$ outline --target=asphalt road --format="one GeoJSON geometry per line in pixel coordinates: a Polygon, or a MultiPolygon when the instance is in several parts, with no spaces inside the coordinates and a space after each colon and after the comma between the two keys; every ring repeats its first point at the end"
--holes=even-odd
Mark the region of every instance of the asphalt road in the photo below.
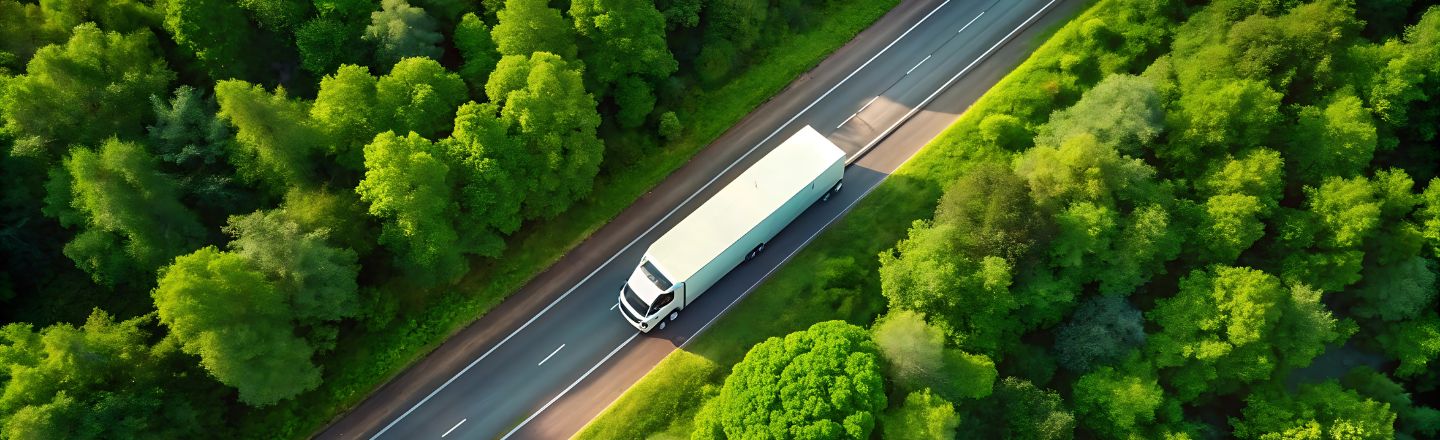
{"type": "Polygon", "coordinates": [[[702,330],[867,193],[1029,54],[1042,30],[1072,15],[1085,2],[1077,0],[913,0],[904,2],[751,115],[505,302],[436,349],[315,437],[409,439],[568,438],[669,353],[702,330]],[[804,125],[812,125],[852,156],[843,191],[828,202],[815,205],[769,243],[764,254],[729,274],[666,329],[640,335],[615,309],[617,292],[647,246],[741,171],[804,125]]]}

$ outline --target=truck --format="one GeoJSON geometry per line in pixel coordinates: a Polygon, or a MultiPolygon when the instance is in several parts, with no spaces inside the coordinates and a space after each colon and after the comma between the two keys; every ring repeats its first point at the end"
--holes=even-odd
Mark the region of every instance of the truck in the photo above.
{"type": "Polygon", "coordinates": [[[814,203],[826,201],[842,187],[846,157],[842,150],[810,126],[805,126],[755,163],[651,244],[619,292],[620,313],[642,333],[663,328],[737,266],[758,256],[770,240],[814,203]]]}

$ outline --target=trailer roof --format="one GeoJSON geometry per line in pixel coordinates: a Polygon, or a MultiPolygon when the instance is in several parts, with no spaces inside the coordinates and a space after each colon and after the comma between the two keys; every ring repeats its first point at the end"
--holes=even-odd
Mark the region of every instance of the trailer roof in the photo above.
{"type": "Polygon", "coordinates": [[[806,126],[758,161],[652,244],[646,255],[673,281],[688,279],[795,195],[810,185],[838,160],[844,157],[844,152],[810,126],[806,126]]]}

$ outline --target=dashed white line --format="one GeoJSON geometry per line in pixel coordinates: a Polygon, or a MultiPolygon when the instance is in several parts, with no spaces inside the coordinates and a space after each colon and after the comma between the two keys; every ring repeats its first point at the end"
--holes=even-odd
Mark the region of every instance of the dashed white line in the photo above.
{"type": "Polygon", "coordinates": [[[851,120],[858,116],[858,110],[857,112],[853,114],[842,122],[842,123],[836,126],[837,130],[838,129],[842,127],[851,120]]]}
{"type": "Polygon", "coordinates": [[[618,306],[619,304],[617,301],[615,304],[614,303],[610,309],[611,311],[615,310],[618,306]]]}
{"type": "Polygon", "coordinates": [[[857,109],[857,114],[858,112],[862,112],[872,104],[881,96],[877,95],[870,100],[858,110],[857,109]]]}
{"type": "Polygon", "coordinates": [[[601,270],[660,225],[765,143],[777,135],[801,116],[878,58],[952,0],[945,0],[867,60],[851,72],[820,96],[796,113],[772,132],[683,200],[648,228],[577,283],[516,329],[442,384],[370,437],[370,440],[374,440],[378,438],[479,363],[562,301],[601,270]]]}
{"type": "Polygon", "coordinates": [[[594,365],[582,375],[544,405],[534,413],[525,419],[502,437],[502,440],[505,440],[518,431],[536,417],[542,413],[577,385],[584,380],[599,367],[605,363],[619,351],[625,347],[641,334],[638,330],[627,339],[616,347],[600,361],[594,365]]]}
{"type": "Polygon", "coordinates": [[[925,62],[932,58],[933,55],[928,55],[909,70],[905,73],[905,75],[909,75],[910,74],[921,65],[925,62]]]}
{"type": "Polygon", "coordinates": [[[463,419],[453,426],[443,434],[440,436],[443,438],[447,436],[462,424],[469,419],[463,419]]]}
{"type": "Polygon", "coordinates": [[[565,347],[565,344],[561,344],[558,348],[554,350],[551,354],[547,356],[541,361],[537,364],[537,366],[542,365],[562,349],[565,347]]]}
{"type": "Polygon", "coordinates": [[[956,33],[964,33],[962,32],[982,16],[985,12],[986,11],[982,11],[982,12],[965,25],[956,33]]]}
{"type": "Polygon", "coordinates": [[[931,102],[941,93],[948,89],[952,84],[995,50],[1008,41],[1016,33],[1027,26],[1037,17],[1048,9],[1057,0],[1051,0],[1039,10],[1026,19],[1020,26],[1016,27],[950,79],[937,89],[918,105],[913,108],[864,147],[847,160],[847,165],[862,156],[890,134],[903,123],[931,102]]]}

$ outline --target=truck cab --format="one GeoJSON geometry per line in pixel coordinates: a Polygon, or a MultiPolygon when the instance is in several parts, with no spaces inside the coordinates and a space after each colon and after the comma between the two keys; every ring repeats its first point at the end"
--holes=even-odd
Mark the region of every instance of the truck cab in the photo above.
{"type": "Polygon", "coordinates": [[[679,309],[683,306],[683,283],[675,284],[664,273],[656,263],[652,262],[648,254],[632,272],[629,278],[622,288],[620,299],[622,313],[634,326],[643,331],[665,327],[665,319],[677,317],[679,309]]]}

